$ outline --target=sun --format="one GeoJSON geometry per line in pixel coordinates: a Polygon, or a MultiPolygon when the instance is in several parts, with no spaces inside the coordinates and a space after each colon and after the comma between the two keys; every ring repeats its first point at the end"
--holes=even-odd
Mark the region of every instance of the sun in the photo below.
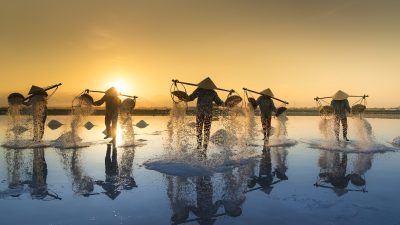
{"type": "Polygon", "coordinates": [[[123,93],[124,92],[126,91],[126,85],[123,81],[119,80],[117,81],[115,81],[111,83],[111,86],[115,87],[118,91],[119,92],[123,93]]]}

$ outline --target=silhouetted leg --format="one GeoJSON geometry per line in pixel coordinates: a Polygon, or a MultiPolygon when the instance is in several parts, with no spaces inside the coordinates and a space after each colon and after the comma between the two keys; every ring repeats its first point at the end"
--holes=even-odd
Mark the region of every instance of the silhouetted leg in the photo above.
{"type": "Polygon", "coordinates": [[[271,134],[271,117],[270,117],[266,119],[266,131],[267,139],[271,134]]]}
{"type": "Polygon", "coordinates": [[[267,126],[266,119],[262,118],[261,119],[262,126],[264,138],[265,141],[267,138],[267,126]]]}
{"type": "Polygon", "coordinates": [[[38,140],[41,141],[43,137],[45,129],[45,124],[47,117],[47,112],[45,112],[44,115],[43,115],[39,125],[40,125],[39,128],[38,140]]]}
{"type": "Polygon", "coordinates": [[[202,134],[204,122],[204,116],[202,115],[197,115],[196,120],[197,139],[197,148],[200,149],[202,145],[202,134]]]}
{"type": "Polygon", "coordinates": [[[39,122],[37,118],[36,117],[35,115],[33,118],[33,141],[35,141],[35,142],[39,140],[38,138],[39,128],[39,122]]]}
{"type": "Polygon", "coordinates": [[[105,118],[106,133],[106,137],[104,138],[107,138],[111,136],[111,123],[112,119],[111,115],[110,115],[106,113],[105,118]]]}
{"type": "Polygon", "coordinates": [[[209,141],[210,135],[211,126],[212,120],[212,116],[205,116],[204,119],[204,142],[203,144],[205,150],[206,148],[207,150],[209,141]]]}
{"type": "Polygon", "coordinates": [[[117,127],[118,119],[118,115],[116,112],[116,114],[112,116],[112,120],[111,135],[114,140],[116,137],[117,127]]]}
{"type": "Polygon", "coordinates": [[[347,135],[347,131],[348,127],[347,119],[346,117],[341,119],[343,131],[343,136],[344,140],[348,141],[347,135]]]}
{"type": "Polygon", "coordinates": [[[338,117],[335,118],[334,126],[334,130],[337,141],[339,141],[339,137],[340,123],[340,118],[338,117]]]}

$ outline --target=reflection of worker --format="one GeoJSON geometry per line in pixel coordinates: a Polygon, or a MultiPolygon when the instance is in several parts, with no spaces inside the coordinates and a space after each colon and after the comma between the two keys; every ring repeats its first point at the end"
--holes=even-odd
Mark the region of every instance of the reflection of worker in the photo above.
{"type": "Polygon", "coordinates": [[[269,88],[264,90],[260,93],[262,94],[256,101],[260,108],[261,114],[260,113],[264,137],[264,140],[268,141],[269,137],[271,134],[271,124],[272,112],[276,112],[276,108],[271,98],[272,97],[274,96],[271,90],[269,88]]]}
{"type": "Polygon", "coordinates": [[[48,95],[45,90],[41,88],[36,86],[32,86],[29,92],[31,96],[28,101],[23,104],[30,106],[32,106],[33,126],[33,141],[36,142],[40,142],[42,139],[44,134],[46,118],[47,118],[47,99],[48,95]]]}
{"type": "Polygon", "coordinates": [[[246,168],[238,168],[237,174],[232,171],[228,172],[223,175],[224,184],[224,194],[221,202],[224,208],[225,213],[229,216],[234,217],[239,217],[242,213],[242,206],[245,201],[245,197],[244,192],[245,185],[243,183],[243,178],[241,175],[247,174],[246,168]]]}
{"type": "Polygon", "coordinates": [[[248,188],[253,188],[257,183],[261,186],[261,190],[266,193],[268,194],[272,191],[273,187],[273,183],[274,175],[272,171],[272,166],[270,148],[264,148],[262,157],[260,161],[259,170],[259,174],[257,178],[257,176],[253,176],[249,183],[248,188]]]}
{"type": "Polygon", "coordinates": [[[273,154],[274,162],[275,160],[276,164],[274,172],[276,177],[280,180],[288,180],[288,178],[286,174],[286,172],[288,168],[286,163],[286,159],[288,154],[288,151],[284,148],[279,148],[279,147],[274,149],[273,154]]]}
{"type": "Polygon", "coordinates": [[[106,91],[104,96],[99,100],[93,103],[95,106],[99,106],[103,104],[105,101],[106,105],[105,120],[106,130],[106,134],[105,139],[112,137],[114,142],[115,141],[118,118],[118,114],[119,108],[121,101],[118,97],[119,93],[115,87],[112,87],[106,91]]]}
{"type": "Polygon", "coordinates": [[[135,181],[132,175],[132,170],[134,155],[134,149],[125,149],[121,161],[121,167],[119,167],[117,159],[117,148],[111,144],[108,144],[105,159],[105,174],[106,176],[105,181],[96,181],[96,184],[101,186],[105,190],[105,194],[112,200],[116,199],[120,194],[122,190],[131,190],[137,186],[135,181]]]}
{"type": "Polygon", "coordinates": [[[214,224],[215,220],[213,218],[217,213],[221,205],[221,201],[216,201],[218,202],[213,203],[213,187],[211,177],[206,176],[204,177],[197,177],[196,180],[197,207],[190,207],[191,211],[200,219],[198,224],[214,224]]]}
{"type": "Polygon", "coordinates": [[[347,121],[347,117],[346,113],[350,113],[350,108],[349,103],[347,99],[349,96],[348,94],[340,90],[334,94],[332,98],[331,105],[334,109],[335,113],[335,126],[334,128],[337,141],[339,141],[339,137],[340,123],[342,123],[343,133],[343,138],[345,141],[349,141],[347,137],[347,127],[348,129],[347,121]]]}
{"type": "Polygon", "coordinates": [[[48,195],[47,186],[46,179],[47,181],[47,164],[45,160],[44,149],[42,148],[38,148],[40,149],[34,149],[33,152],[33,166],[32,181],[30,184],[31,190],[31,194],[33,198],[42,199],[46,197],[48,195]]]}
{"type": "Polygon", "coordinates": [[[354,163],[354,168],[352,173],[350,176],[350,180],[353,185],[360,186],[364,186],[366,183],[365,179],[363,177],[366,172],[370,169],[371,169],[372,165],[373,154],[358,154],[357,157],[356,161],[354,163]]]}
{"type": "Polygon", "coordinates": [[[105,158],[105,171],[106,177],[105,182],[98,182],[106,192],[105,194],[113,200],[118,197],[121,192],[119,191],[118,186],[118,169],[117,154],[117,150],[114,146],[113,149],[110,143],[107,146],[107,150],[105,158]],[[111,152],[111,147],[112,148],[112,155],[111,152]]]}
{"type": "Polygon", "coordinates": [[[346,175],[347,165],[347,154],[343,152],[341,156],[339,152],[330,153],[332,152],[324,152],[319,161],[319,163],[321,170],[319,176],[321,180],[332,185],[334,190],[336,194],[340,196],[347,193],[346,187],[348,186],[350,179],[350,175],[346,175]]]}
{"type": "Polygon", "coordinates": [[[166,177],[167,185],[167,195],[170,201],[172,212],[171,220],[172,224],[182,224],[186,222],[189,217],[189,212],[190,214],[189,207],[190,202],[188,199],[189,196],[187,191],[191,183],[184,177],[175,176],[171,176],[167,175],[166,177]]]}
{"type": "Polygon", "coordinates": [[[213,101],[218,105],[222,105],[223,101],[219,98],[217,94],[213,89],[217,88],[216,86],[210,78],[206,78],[198,84],[198,88],[188,97],[187,101],[192,101],[198,97],[197,104],[197,115],[196,119],[197,137],[198,149],[200,149],[203,145],[204,149],[207,149],[209,141],[211,125],[212,121],[212,113],[213,101]],[[203,128],[204,130],[204,140],[203,137],[203,128]]]}
{"type": "Polygon", "coordinates": [[[79,158],[79,154],[78,149],[74,149],[72,154],[71,161],[71,174],[73,179],[72,183],[73,189],[75,193],[81,194],[84,196],[88,196],[94,191],[94,187],[93,180],[92,178],[86,175],[84,175],[81,166],[79,158]]]}

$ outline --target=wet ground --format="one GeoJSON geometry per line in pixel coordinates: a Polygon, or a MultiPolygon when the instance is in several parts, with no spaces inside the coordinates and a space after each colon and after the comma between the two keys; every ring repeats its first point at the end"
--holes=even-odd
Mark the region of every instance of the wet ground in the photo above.
{"type": "MultiPolygon", "coordinates": [[[[104,127],[101,116],[87,118],[95,125],[91,130],[83,129],[80,135],[85,143],[90,143],[89,147],[74,149],[56,149],[50,141],[57,139],[67,128],[66,124],[55,130],[46,129],[44,145],[29,149],[11,149],[0,146],[0,224],[36,225],[51,224],[211,224],[332,224],[393,225],[400,224],[399,190],[400,186],[400,152],[390,142],[399,135],[400,120],[390,119],[369,119],[380,151],[375,152],[374,148],[359,150],[363,153],[322,150],[314,146],[320,140],[319,125],[320,117],[288,117],[288,137],[298,144],[278,147],[263,148],[261,136],[257,136],[249,150],[252,154],[237,154],[243,156],[217,165],[208,160],[180,160],[176,162],[169,158],[163,162],[164,170],[159,165],[148,169],[146,163],[165,159],[169,141],[167,127],[169,117],[153,117],[134,117],[135,123],[143,119],[150,125],[144,129],[135,128],[136,146],[132,145],[113,149],[102,139],[104,127]],[[179,172],[194,163],[193,171],[186,173],[179,172]],[[184,176],[173,176],[171,171],[184,176]],[[202,167],[201,161],[208,165],[202,167]],[[159,171],[168,171],[168,175],[159,171]],[[202,174],[209,167],[208,173],[202,174]]],[[[1,143],[6,143],[7,116],[0,117],[1,143]]],[[[349,138],[356,143],[354,123],[349,118],[349,138]]],[[[68,117],[50,116],[47,121],[54,119],[67,124],[68,117]]],[[[222,150],[211,144],[208,158],[222,150]]],[[[212,133],[219,129],[221,124],[217,121],[213,125],[212,133]]],[[[185,153],[188,157],[193,150],[188,148],[185,153]]],[[[191,139],[195,138],[189,133],[184,133],[191,139]]]]}

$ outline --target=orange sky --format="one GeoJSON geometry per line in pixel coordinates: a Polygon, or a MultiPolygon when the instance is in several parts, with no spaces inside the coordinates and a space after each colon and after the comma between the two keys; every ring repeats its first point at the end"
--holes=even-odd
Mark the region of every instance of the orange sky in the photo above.
{"type": "MultiPolygon", "coordinates": [[[[51,99],[50,106],[69,106],[72,98],[86,88],[104,90],[114,83],[119,81],[125,84],[127,94],[138,95],[138,107],[157,107],[170,106],[169,87],[173,78],[196,83],[206,76],[210,76],[220,88],[241,90],[244,86],[257,91],[270,87],[277,97],[287,100],[292,107],[314,107],[313,97],[331,95],[339,88],[351,94],[370,94],[369,107],[399,107],[400,61],[399,29],[400,25],[400,1],[350,0],[321,1],[317,0],[284,0],[280,1],[252,0],[241,1],[235,0],[158,0],[138,1],[70,0],[66,1],[50,0],[20,0],[12,1],[0,0],[0,105],[5,106],[7,95],[12,92],[22,92],[25,96],[31,84],[44,86],[60,82],[64,84],[51,99]]],[[[227,93],[220,93],[223,99],[227,93]]]]}

